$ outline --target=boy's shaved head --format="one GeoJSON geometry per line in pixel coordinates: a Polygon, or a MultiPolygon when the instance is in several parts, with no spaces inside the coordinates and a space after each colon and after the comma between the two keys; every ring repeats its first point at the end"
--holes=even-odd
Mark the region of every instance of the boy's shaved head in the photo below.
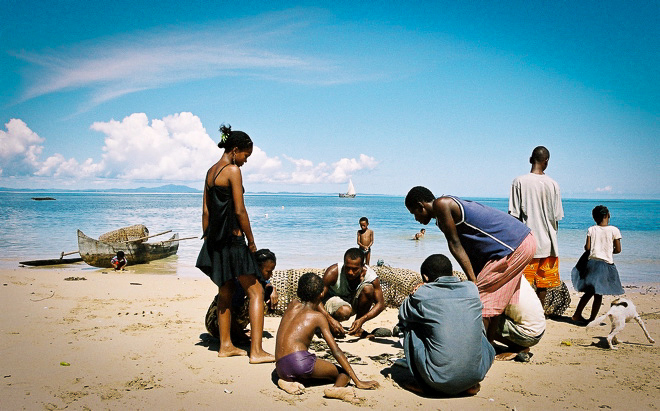
{"type": "Polygon", "coordinates": [[[323,291],[324,286],[323,281],[320,277],[313,273],[309,272],[302,275],[299,280],[298,283],[297,295],[301,302],[312,302],[318,298],[323,291]]]}
{"type": "Polygon", "coordinates": [[[422,264],[420,270],[421,274],[427,277],[429,282],[434,281],[439,277],[444,276],[449,276],[453,275],[452,264],[450,260],[446,256],[442,254],[433,254],[426,259],[422,264]]]}

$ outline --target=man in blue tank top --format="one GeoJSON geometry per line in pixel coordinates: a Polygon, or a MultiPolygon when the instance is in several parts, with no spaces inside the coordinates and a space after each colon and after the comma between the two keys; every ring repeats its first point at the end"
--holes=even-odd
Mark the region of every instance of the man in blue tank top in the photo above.
{"type": "Polygon", "coordinates": [[[449,249],[469,279],[476,283],[483,306],[483,318],[487,330],[490,319],[503,313],[507,305],[518,303],[521,276],[525,267],[534,255],[536,244],[529,228],[512,216],[493,208],[485,206],[479,203],[450,196],[435,197],[427,188],[418,186],[410,190],[405,200],[406,207],[419,223],[427,225],[433,218],[447,239],[449,249]]]}

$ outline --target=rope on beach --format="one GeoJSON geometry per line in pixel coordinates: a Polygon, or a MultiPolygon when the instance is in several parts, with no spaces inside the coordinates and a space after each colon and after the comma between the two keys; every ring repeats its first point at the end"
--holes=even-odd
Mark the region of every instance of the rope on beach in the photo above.
{"type": "Polygon", "coordinates": [[[31,301],[36,302],[42,301],[53,297],[55,293],[54,290],[51,295],[47,297],[39,299],[30,299],[31,301]]]}

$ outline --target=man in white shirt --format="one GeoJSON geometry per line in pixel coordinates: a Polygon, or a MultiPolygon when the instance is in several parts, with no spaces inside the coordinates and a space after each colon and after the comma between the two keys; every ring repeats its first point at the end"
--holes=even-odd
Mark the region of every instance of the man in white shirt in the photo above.
{"type": "Polygon", "coordinates": [[[489,340],[504,344],[506,348],[494,358],[498,360],[509,360],[514,359],[518,361],[527,362],[531,356],[529,348],[535,345],[541,340],[546,328],[546,321],[543,308],[533,289],[529,283],[521,278],[519,299],[518,303],[508,305],[503,314],[491,321],[488,331],[489,340]]]}
{"type": "Polygon", "coordinates": [[[518,219],[530,228],[537,243],[534,259],[528,264],[524,271],[525,277],[531,285],[535,285],[539,299],[544,303],[547,289],[560,286],[559,264],[557,234],[559,221],[563,218],[563,211],[559,186],[555,181],[544,173],[548,165],[550,155],[548,149],[542,146],[537,146],[533,151],[529,160],[532,166],[530,173],[515,178],[512,184],[509,202],[509,213],[518,219]]]}

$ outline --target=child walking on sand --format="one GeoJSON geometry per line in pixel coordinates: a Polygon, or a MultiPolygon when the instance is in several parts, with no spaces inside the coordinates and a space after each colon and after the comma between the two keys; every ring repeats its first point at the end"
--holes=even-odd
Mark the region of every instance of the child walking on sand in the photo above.
{"type": "Polygon", "coordinates": [[[572,317],[573,322],[586,323],[592,321],[596,318],[602,302],[602,295],[620,295],[624,293],[616,267],[613,262],[613,254],[621,253],[621,234],[617,227],[609,225],[610,217],[609,209],[602,205],[593,208],[592,215],[596,224],[588,229],[585,247],[585,252],[572,271],[572,280],[574,288],[580,292],[584,292],[572,317]],[[585,320],[582,316],[583,310],[592,296],[594,299],[589,319],[585,320]]]}
{"type": "Polygon", "coordinates": [[[324,288],[322,278],[312,273],[305,273],[298,281],[297,295],[300,301],[295,300],[290,303],[282,317],[277,333],[275,353],[276,361],[276,371],[279,377],[278,386],[288,393],[298,395],[303,393],[305,388],[303,383],[312,380],[334,380],[334,386],[325,390],[324,395],[329,398],[335,398],[354,403],[359,401],[353,389],[347,386],[352,379],[358,389],[373,389],[379,386],[376,381],[360,381],[334,339],[327,320],[317,309],[321,301],[321,294],[324,288]],[[341,366],[340,368],[329,362],[318,358],[307,350],[317,329],[321,332],[333,355],[341,366]]]}
{"type": "Polygon", "coordinates": [[[370,263],[371,247],[374,241],[374,235],[372,230],[368,228],[369,222],[367,217],[361,217],[359,221],[360,228],[357,232],[357,244],[359,248],[363,251],[365,257],[364,259],[365,265],[369,265],[370,263]]]}

